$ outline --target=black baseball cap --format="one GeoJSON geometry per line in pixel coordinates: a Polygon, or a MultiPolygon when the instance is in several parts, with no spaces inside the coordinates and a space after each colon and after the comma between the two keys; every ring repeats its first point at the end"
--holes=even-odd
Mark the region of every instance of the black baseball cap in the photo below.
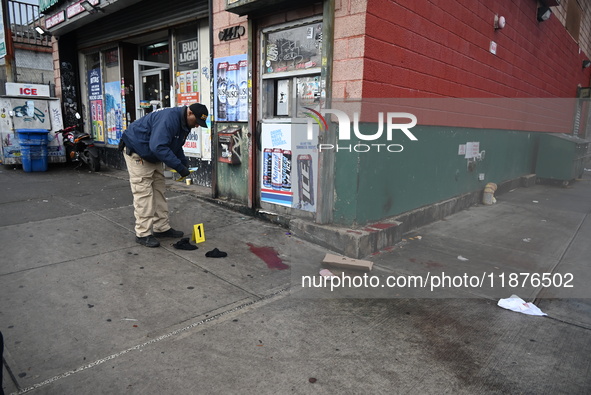
{"type": "Polygon", "coordinates": [[[206,120],[209,114],[207,107],[205,105],[198,103],[194,103],[189,106],[190,111],[195,115],[197,122],[197,124],[202,127],[207,128],[206,120]]]}

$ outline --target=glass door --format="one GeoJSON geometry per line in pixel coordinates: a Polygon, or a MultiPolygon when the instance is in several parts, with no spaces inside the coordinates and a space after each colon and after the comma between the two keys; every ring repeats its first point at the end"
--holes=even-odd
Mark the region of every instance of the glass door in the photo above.
{"type": "Polygon", "coordinates": [[[263,57],[260,72],[261,89],[260,96],[260,138],[258,164],[259,171],[258,178],[261,207],[276,210],[275,205],[315,213],[318,205],[318,171],[319,155],[317,150],[319,129],[318,123],[309,123],[310,116],[320,111],[324,94],[325,84],[321,77],[322,53],[322,19],[313,18],[306,21],[299,21],[287,26],[271,27],[261,31],[260,46],[263,57]]]}
{"type": "Polygon", "coordinates": [[[140,61],[136,60],[134,63],[135,94],[137,119],[159,108],[171,107],[170,94],[171,87],[170,82],[169,64],[152,62],[140,61]]]}

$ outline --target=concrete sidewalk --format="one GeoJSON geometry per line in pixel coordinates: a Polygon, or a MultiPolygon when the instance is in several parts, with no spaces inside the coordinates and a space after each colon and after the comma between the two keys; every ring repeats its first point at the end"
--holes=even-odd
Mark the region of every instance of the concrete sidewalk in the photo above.
{"type": "MultiPolygon", "coordinates": [[[[203,223],[207,240],[194,251],[175,250],[171,245],[175,240],[161,240],[162,248],[149,249],[134,243],[132,199],[125,173],[107,170],[98,174],[52,165],[47,173],[31,173],[3,168],[0,173],[0,236],[3,258],[0,267],[0,328],[5,338],[4,390],[8,393],[63,394],[203,394],[224,393],[249,394],[466,393],[556,393],[583,394],[591,392],[591,305],[589,297],[591,182],[589,175],[568,188],[540,185],[500,195],[495,206],[476,206],[406,235],[403,241],[367,258],[375,265],[370,273],[382,287],[303,287],[303,277],[318,275],[326,249],[294,237],[289,230],[221,207],[200,197],[196,187],[172,184],[168,196],[173,226],[190,234],[193,224],[203,223]],[[427,288],[382,286],[388,277],[427,276],[474,277],[496,280],[480,286],[427,288]],[[511,273],[549,273],[562,279],[571,272],[573,288],[537,286],[530,281],[515,287],[500,287],[501,274],[507,282],[511,273]],[[496,301],[514,293],[537,304],[549,317],[533,317],[499,308],[496,301]],[[216,247],[228,253],[227,258],[207,258],[204,253],[216,247]]],[[[330,268],[335,274],[357,280],[364,274],[330,268]]]]}

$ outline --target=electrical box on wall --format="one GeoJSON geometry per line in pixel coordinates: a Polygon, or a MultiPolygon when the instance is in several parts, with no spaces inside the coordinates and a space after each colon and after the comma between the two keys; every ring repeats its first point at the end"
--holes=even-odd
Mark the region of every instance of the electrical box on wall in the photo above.
{"type": "Polygon", "coordinates": [[[289,102],[290,94],[290,82],[289,78],[284,80],[277,80],[276,96],[275,94],[276,100],[276,116],[288,116],[289,112],[290,100],[289,102]]]}
{"type": "Polygon", "coordinates": [[[241,163],[240,157],[241,153],[239,144],[237,144],[238,140],[238,134],[242,130],[238,129],[225,129],[218,133],[218,162],[226,163],[236,165],[241,163]]]}

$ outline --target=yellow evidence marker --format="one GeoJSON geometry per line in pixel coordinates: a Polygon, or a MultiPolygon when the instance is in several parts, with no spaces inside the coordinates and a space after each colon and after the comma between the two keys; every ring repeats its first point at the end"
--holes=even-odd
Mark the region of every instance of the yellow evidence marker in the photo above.
{"type": "Polygon", "coordinates": [[[195,241],[195,243],[200,243],[205,241],[205,235],[204,230],[203,223],[199,224],[194,225],[192,235],[191,241],[195,241]]]}

